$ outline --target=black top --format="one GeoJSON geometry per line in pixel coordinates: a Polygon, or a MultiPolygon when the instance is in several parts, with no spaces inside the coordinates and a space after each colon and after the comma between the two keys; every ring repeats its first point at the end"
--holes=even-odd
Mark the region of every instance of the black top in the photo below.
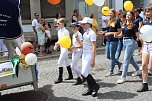
{"type": "Polygon", "coordinates": [[[0,38],[12,38],[12,39],[20,37],[22,32],[21,27],[19,23],[20,13],[19,4],[19,0],[0,0],[0,38]]]}
{"type": "Polygon", "coordinates": [[[129,26],[127,25],[126,24],[122,30],[123,36],[123,37],[127,37],[131,38],[136,39],[136,32],[138,32],[138,27],[134,24],[133,28],[131,29],[126,28],[129,26]]]}
{"type": "Polygon", "coordinates": [[[74,22],[78,22],[73,19],[74,16],[77,17],[76,15],[72,15],[72,24],[74,22]]]}
{"type": "Polygon", "coordinates": [[[151,23],[148,19],[146,19],[143,24],[146,25],[152,25],[152,21],[151,23]]]}
{"type": "Polygon", "coordinates": [[[143,18],[138,15],[135,20],[134,23],[134,25],[135,23],[138,29],[139,27],[139,22],[143,21],[143,18]]]}
{"type": "MultiPolygon", "coordinates": [[[[110,27],[112,26],[107,27],[107,31],[110,32],[118,32],[118,29],[121,28],[120,22],[118,20],[115,25],[115,27],[110,27]]],[[[108,37],[107,35],[107,41],[110,42],[114,41],[114,42],[118,41],[118,38],[114,38],[114,36],[113,35],[109,35],[108,37]]]]}

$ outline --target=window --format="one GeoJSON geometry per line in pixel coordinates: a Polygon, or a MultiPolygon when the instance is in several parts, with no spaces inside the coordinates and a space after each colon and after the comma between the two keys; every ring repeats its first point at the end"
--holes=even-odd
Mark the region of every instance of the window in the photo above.
{"type": "Polygon", "coordinates": [[[30,20],[31,18],[30,5],[30,0],[20,0],[20,4],[21,14],[22,20],[30,20]]]}
{"type": "Polygon", "coordinates": [[[42,0],[40,1],[41,5],[41,14],[42,18],[55,18],[56,13],[59,12],[60,12],[62,17],[65,17],[65,0],[61,0],[61,2],[57,5],[53,5],[47,2],[49,1],[46,0],[42,0]]]}

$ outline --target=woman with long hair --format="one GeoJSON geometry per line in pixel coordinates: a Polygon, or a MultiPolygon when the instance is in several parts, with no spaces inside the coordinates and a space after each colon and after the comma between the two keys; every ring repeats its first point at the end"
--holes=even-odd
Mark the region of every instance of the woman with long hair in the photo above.
{"type": "Polygon", "coordinates": [[[42,24],[42,19],[38,19],[38,26],[36,28],[38,39],[38,44],[40,48],[39,56],[42,57],[43,56],[42,52],[44,47],[45,41],[45,29],[42,24]]]}
{"type": "MultiPolygon", "coordinates": [[[[136,91],[138,92],[142,92],[147,91],[149,90],[148,85],[148,69],[151,73],[152,71],[152,39],[151,42],[147,42],[145,41],[143,42],[142,55],[142,77],[143,81],[142,86],[141,88],[136,91]]],[[[152,5],[148,6],[145,10],[145,14],[147,19],[145,20],[144,25],[151,25],[152,27],[152,5]]]]}
{"type": "Polygon", "coordinates": [[[136,45],[136,38],[140,37],[139,36],[138,29],[136,25],[134,23],[134,12],[130,11],[128,11],[126,15],[126,21],[127,19],[126,25],[125,23],[123,30],[122,28],[122,33],[118,35],[118,34],[113,35],[116,37],[123,37],[123,41],[124,53],[123,67],[122,74],[120,78],[117,82],[119,84],[123,83],[126,81],[127,71],[128,73],[128,69],[130,62],[133,65],[136,70],[136,72],[131,75],[135,76],[140,72],[139,67],[135,61],[133,57],[133,55],[136,45]]]}
{"type": "Polygon", "coordinates": [[[121,33],[121,28],[120,23],[121,22],[117,21],[116,16],[116,11],[113,9],[111,9],[109,13],[109,17],[110,17],[108,21],[108,23],[107,32],[103,32],[102,34],[106,36],[107,36],[106,49],[107,60],[108,58],[110,61],[110,70],[106,75],[106,76],[110,76],[114,75],[114,69],[116,61],[115,55],[116,53],[118,42],[118,38],[116,38],[114,37],[114,33],[118,33],[117,34],[121,33]]]}
{"type": "Polygon", "coordinates": [[[96,33],[96,36],[98,36],[99,26],[97,21],[96,18],[95,14],[92,13],[90,17],[92,20],[92,28],[95,33],[96,33]]]}

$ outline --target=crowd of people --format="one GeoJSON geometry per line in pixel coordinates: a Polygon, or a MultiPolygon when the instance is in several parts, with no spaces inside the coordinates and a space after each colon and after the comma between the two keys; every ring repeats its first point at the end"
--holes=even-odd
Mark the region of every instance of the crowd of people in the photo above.
{"type": "MultiPolygon", "coordinates": [[[[102,36],[101,44],[106,47],[106,56],[109,61],[109,72],[105,75],[106,77],[114,75],[114,69],[115,65],[118,65],[118,71],[120,71],[122,65],[122,74],[116,83],[120,84],[125,83],[129,66],[129,64],[132,64],[136,71],[131,76],[137,76],[142,74],[143,84],[141,88],[136,91],[139,92],[148,91],[148,73],[152,72],[151,46],[152,42],[147,42],[143,41],[140,37],[140,30],[143,25],[152,25],[152,5],[149,6],[144,9],[144,12],[142,8],[135,9],[134,11],[125,11],[119,10],[119,14],[117,14],[117,10],[111,9],[108,16],[102,15],[102,29],[100,30],[98,23],[96,19],[95,14],[92,13],[90,17],[86,17],[82,18],[77,8],[73,12],[72,18],[70,26],[73,34],[72,39],[72,45],[69,49],[61,47],[59,41],[61,37],[65,35],[70,37],[70,33],[66,28],[66,22],[64,18],[61,18],[61,14],[59,13],[56,14],[56,18],[54,21],[54,27],[56,31],[56,35],[58,36],[58,40],[55,44],[54,50],[60,50],[60,54],[58,62],[59,74],[55,84],[61,83],[63,80],[63,67],[66,67],[69,75],[66,80],[70,80],[73,79],[72,69],[76,73],[77,77],[77,82],[73,85],[78,85],[83,83],[83,82],[87,81],[88,87],[88,91],[81,95],[85,96],[88,95],[97,96],[98,91],[100,87],[90,73],[90,68],[95,66],[96,37],[102,36]],[[134,52],[137,45],[139,50],[139,54],[142,58],[142,65],[143,66],[139,67],[134,58],[134,52]],[[122,62],[118,61],[121,54],[122,48],[124,51],[124,57],[122,62]],[[68,51],[72,52],[72,62],[69,64],[68,55],[68,51]],[[82,55],[82,68],[78,68],[77,64],[81,57],[82,55]]],[[[43,25],[39,17],[38,13],[35,13],[35,18],[32,23],[33,29],[36,35],[36,39],[39,46],[39,56],[43,56],[42,52],[45,42],[45,37],[47,37],[47,53],[50,49],[50,43],[52,37],[50,31],[51,27],[46,20],[43,25]]]]}
{"type": "MultiPolygon", "coordinates": [[[[60,45],[59,41],[61,37],[65,36],[65,35],[70,37],[70,33],[65,26],[67,26],[65,18],[62,18],[60,13],[57,13],[54,21],[53,28],[55,29],[55,33],[58,39],[54,46],[54,50],[60,50],[60,55],[58,61],[58,77],[54,84],[57,84],[63,82],[63,70],[65,66],[69,75],[66,80],[70,80],[74,78],[72,71],[76,72],[77,77],[76,82],[74,85],[78,85],[87,82],[88,88],[87,92],[83,93],[82,96],[92,95],[93,97],[97,96],[100,87],[93,77],[90,73],[91,67],[95,67],[96,42],[97,37],[103,36],[101,43],[106,49],[106,57],[109,61],[109,72],[104,76],[108,77],[114,75],[114,71],[115,65],[118,65],[118,70],[119,72],[122,66],[122,76],[118,79],[117,84],[125,83],[129,66],[129,64],[132,64],[136,71],[131,76],[137,76],[142,74],[142,80],[143,78],[142,87],[136,91],[139,92],[149,91],[148,84],[148,75],[152,73],[152,41],[148,42],[145,41],[140,38],[140,30],[142,26],[147,25],[152,25],[152,5],[150,5],[144,9],[140,8],[136,9],[133,11],[125,11],[119,10],[119,14],[117,14],[117,10],[111,9],[108,16],[102,15],[102,29],[100,30],[95,14],[91,13],[90,17],[86,17],[82,18],[80,14],[78,9],[74,9],[72,17],[70,26],[72,34],[72,44],[70,48],[64,48],[60,45]],[[138,44],[139,54],[142,58],[142,65],[143,66],[139,67],[134,58],[134,52],[136,48],[138,44]],[[72,63],[69,62],[68,55],[69,51],[72,52],[72,63]],[[80,68],[76,65],[82,56],[82,67],[80,68]],[[121,54],[122,49],[124,50],[123,61],[118,61],[121,54]]],[[[51,30],[52,28],[47,19],[41,19],[38,13],[34,13],[35,18],[32,22],[33,32],[34,30],[35,37],[33,45],[35,49],[38,54],[42,58],[44,49],[49,55],[52,51],[50,47],[52,38],[52,34],[51,30]]],[[[0,55],[2,54],[3,50],[2,51],[3,45],[3,40],[0,40],[0,55]]]]}
{"type": "MultiPolygon", "coordinates": [[[[101,43],[103,46],[106,45],[106,57],[109,61],[109,72],[104,77],[114,76],[114,71],[115,65],[118,65],[118,71],[120,71],[122,65],[122,73],[120,78],[118,79],[117,84],[121,84],[125,83],[129,66],[129,64],[132,64],[136,71],[131,75],[134,76],[142,75],[142,84],[141,88],[137,89],[137,92],[144,92],[149,90],[148,85],[148,76],[152,74],[152,40],[150,41],[143,40],[140,36],[140,29],[145,25],[150,25],[152,28],[152,4],[151,4],[143,10],[142,8],[135,9],[134,11],[125,11],[119,10],[118,16],[116,10],[111,9],[108,16],[102,15],[102,30],[100,30],[98,23],[94,14],[92,13],[90,17],[86,17],[82,18],[77,8],[74,10],[72,15],[70,27],[72,32],[72,44],[70,48],[65,48],[60,45],[59,40],[65,35],[70,37],[70,33],[65,26],[67,26],[65,18],[61,18],[61,14],[57,12],[54,22],[53,26],[56,31],[55,33],[58,38],[57,42],[55,43],[54,50],[60,50],[60,55],[57,63],[58,65],[58,77],[54,84],[58,84],[63,82],[63,70],[65,66],[69,75],[66,80],[70,80],[74,78],[72,71],[74,71],[77,77],[75,85],[79,85],[87,81],[88,89],[86,92],[82,94],[84,96],[91,95],[95,98],[98,94],[98,90],[101,88],[90,73],[91,67],[95,66],[96,45],[96,41],[97,37],[102,36],[102,40],[101,43]],[[142,59],[142,65],[140,68],[134,58],[134,52],[137,46],[142,59]],[[72,63],[69,62],[68,55],[69,51],[72,52],[72,63]],[[124,52],[123,56],[123,62],[118,61],[121,54],[122,48],[124,52]],[[80,68],[76,65],[82,56],[82,67],[80,68]]],[[[20,18],[18,6],[20,2],[16,0],[12,3],[16,5],[6,7],[10,7],[7,12],[8,14],[12,14],[11,18],[15,18],[12,20],[8,20],[10,24],[16,26],[7,26],[7,32],[5,26],[1,23],[1,33],[6,36],[1,35],[0,44],[0,55],[3,55],[3,52],[7,51],[6,47],[8,48],[10,56],[10,60],[12,58],[14,51],[14,44],[19,47],[20,47],[23,42],[20,23],[20,18]],[[16,13],[12,12],[12,9],[16,10],[16,13]],[[1,38],[6,38],[4,40],[1,38]]],[[[47,20],[47,19],[42,20],[39,16],[39,13],[34,13],[35,18],[32,22],[33,31],[35,35],[35,37],[33,45],[39,56],[43,56],[44,48],[48,55],[52,51],[50,48],[52,38],[51,31],[51,26],[47,20]]],[[[8,1],[4,0],[0,7],[8,5],[8,1]]],[[[5,8],[3,12],[6,12],[5,8]]]]}

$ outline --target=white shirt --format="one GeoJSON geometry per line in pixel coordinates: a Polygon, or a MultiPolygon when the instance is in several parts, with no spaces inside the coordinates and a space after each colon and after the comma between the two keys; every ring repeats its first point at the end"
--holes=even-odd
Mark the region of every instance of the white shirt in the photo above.
{"type": "Polygon", "coordinates": [[[32,26],[37,27],[39,25],[37,20],[35,18],[32,22],[32,26]]]}
{"type": "MultiPolygon", "coordinates": [[[[58,41],[62,36],[66,36],[64,35],[69,36],[69,31],[64,27],[62,28],[58,31],[58,41]]],[[[61,54],[67,52],[68,54],[68,49],[66,48],[62,48],[61,46],[61,54]]]]}
{"type": "Polygon", "coordinates": [[[106,22],[105,21],[109,20],[109,16],[104,16],[103,14],[102,19],[102,28],[107,28],[106,22]]]}
{"type": "Polygon", "coordinates": [[[51,37],[51,34],[49,30],[45,30],[45,34],[46,33],[48,37],[51,37]]]}
{"type": "MultiPolygon", "coordinates": [[[[72,39],[73,46],[79,46],[80,45],[76,39],[74,34],[73,35],[73,41],[72,39]]],[[[82,35],[78,30],[75,34],[77,34],[80,40],[82,41],[83,39],[82,40],[82,35]]],[[[75,51],[73,52],[77,52],[82,50],[82,48],[78,48],[73,50],[75,51]]]]}
{"type": "Polygon", "coordinates": [[[88,29],[87,30],[83,35],[83,53],[92,53],[92,42],[95,41],[96,41],[96,35],[94,31],[90,28],[88,29]]]}
{"type": "Polygon", "coordinates": [[[60,29],[59,28],[58,35],[58,39],[62,38],[60,37],[67,35],[65,36],[69,36],[69,31],[64,27],[60,29]]]}

